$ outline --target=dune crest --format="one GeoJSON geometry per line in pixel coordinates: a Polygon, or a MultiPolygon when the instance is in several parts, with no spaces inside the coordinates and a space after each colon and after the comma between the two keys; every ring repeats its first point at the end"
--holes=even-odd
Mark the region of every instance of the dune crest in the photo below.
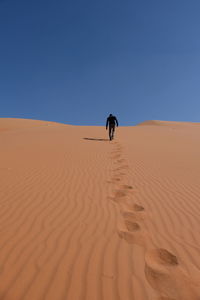
{"type": "Polygon", "coordinates": [[[177,127],[186,126],[200,126],[200,123],[198,122],[183,122],[169,121],[153,120],[149,120],[145,121],[141,123],[137,124],[137,126],[166,126],[170,127],[173,126],[177,127]]]}
{"type": "Polygon", "coordinates": [[[42,126],[63,126],[65,125],[60,123],[48,121],[33,120],[31,119],[24,119],[6,118],[0,118],[0,131],[7,130],[12,130],[25,128],[24,129],[28,128],[42,126]]]}

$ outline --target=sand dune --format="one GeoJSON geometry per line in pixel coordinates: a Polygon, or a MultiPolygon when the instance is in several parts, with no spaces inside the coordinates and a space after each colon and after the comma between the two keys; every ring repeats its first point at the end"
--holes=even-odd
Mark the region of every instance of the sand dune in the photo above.
{"type": "Polygon", "coordinates": [[[1,145],[0,168],[0,203],[1,207],[0,228],[1,232],[0,247],[0,299],[5,300],[138,300],[196,300],[200,299],[200,183],[199,179],[200,167],[200,124],[156,121],[149,121],[140,126],[118,128],[115,141],[107,141],[107,133],[104,127],[71,126],[52,122],[14,119],[0,119],[0,141],[1,145]]]}
{"type": "Polygon", "coordinates": [[[179,127],[183,128],[185,126],[197,126],[195,125],[199,126],[200,124],[200,123],[194,122],[184,122],[168,121],[152,120],[148,120],[150,121],[145,121],[141,123],[140,123],[136,126],[148,126],[152,125],[157,126],[164,126],[171,127],[175,126],[176,128],[179,127]]]}

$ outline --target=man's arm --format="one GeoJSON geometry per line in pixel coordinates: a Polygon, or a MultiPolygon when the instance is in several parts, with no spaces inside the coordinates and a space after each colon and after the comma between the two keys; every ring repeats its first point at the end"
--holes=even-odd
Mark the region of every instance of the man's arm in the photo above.
{"type": "Polygon", "coordinates": [[[106,126],[106,131],[108,127],[108,117],[107,119],[106,126]]]}
{"type": "Polygon", "coordinates": [[[118,128],[118,121],[116,117],[115,118],[115,120],[118,128]]]}

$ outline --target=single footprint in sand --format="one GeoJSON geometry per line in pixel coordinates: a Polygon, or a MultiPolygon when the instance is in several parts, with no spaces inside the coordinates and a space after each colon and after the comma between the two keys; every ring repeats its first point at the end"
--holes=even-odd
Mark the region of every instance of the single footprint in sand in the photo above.
{"type": "Polygon", "coordinates": [[[136,203],[134,203],[129,199],[127,199],[124,203],[123,207],[125,211],[126,210],[136,212],[139,214],[144,215],[145,211],[144,207],[136,203]]]}
{"type": "Polygon", "coordinates": [[[114,182],[119,182],[121,179],[118,177],[113,177],[112,180],[114,182]]]}
{"type": "Polygon", "coordinates": [[[127,203],[126,202],[126,207],[131,210],[137,212],[144,212],[144,210],[145,210],[143,206],[137,204],[127,203]]]}
{"type": "Polygon", "coordinates": [[[160,293],[161,299],[191,300],[200,300],[200,295],[195,289],[195,285],[188,276],[184,273],[180,267],[177,257],[166,249],[158,248],[159,249],[154,249],[147,252],[145,256],[145,273],[147,280],[152,287],[160,293]]]}
{"type": "Polygon", "coordinates": [[[140,205],[136,204],[132,204],[134,205],[132,206],[133,210],[140,212],[140,211],[144,211],[144,207],[140,205]]]}
{"type": "Polygon", "coordinates": [[[146,239],[145,234],[142,232],[141,232],[139,224],[138,227],[135,223],[134,228],[132,226],[132,231],[120,230],[118,230],[118,234],[120,238],[124,239],[127,243],[131,244],[135,244],[140,246],[145,247],[146,239]]]}
{"type": "Polygon", "coordinates": [[[140,225],[138,223],[127,220],[124,221],[126,226],[129,232],[130,230],[131,232],[134,231],[140,230],[140,225]]]}
{"type": "Polygon", "coordinates": [[[106,183],[110,184],[114,182],[112,180],[108,180],[107,179],[106,183]]]}
{"type": "Polygon", "coordinates": [[[125,173],[115,170],[113,170],[113,176],[120,177],[125,176],[123,175],[127,175],[125,173]]]}
{"type": "Polygon", "coordinates": [[[119,159],[118,158],[117,163],[121,163],[127,161],[124,159],[119,159]]]}
{"type": "Polygon", "coordinates": [[[171,253],[167,250],[166,249],[158,248],[159,249],[154,249],[150,251],[149,252],[146,256],[148,260],[155,263],[155,264],[167,266],[177,266],[179,264],[178,261],[177,257],[171,253]]]}
{"type": "Polygon", "coordinates": [[[123,190],[117,190],[115,193],[115,198],[121,198],[126,196],[127,194],[127,192],[123,190]]]}
{"type": "Polygon", "coordinates": [[[119,172],[118,175],[122,176],[127,175],[125,173],[121,172],[119,172]]]}
{"type": "Polygon", "coordinates": [[[132,190],[134,188],[130,185],[123,185],[119,187],[122,189],[128,190],[132,190]]]}
{"type": "MultiPolygon", "coordinates": [[[[124,219],[134,222],[136,221],[136,222],[140,221],[144,221],[145,217],[144,215],[140,213],[127,210],[123,210],[122,208],[121,213],[124,219]]],[[[122,205],[120,206],[123,206],[123,202],[122,205]]]]}

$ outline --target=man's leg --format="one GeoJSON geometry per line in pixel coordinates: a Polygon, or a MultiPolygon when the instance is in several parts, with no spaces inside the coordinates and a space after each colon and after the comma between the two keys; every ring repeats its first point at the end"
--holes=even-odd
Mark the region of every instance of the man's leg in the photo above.
{"type": "Polygon", "coordinates": [[[109,138],[111,141],[112,137],[112,126],[109,126],[109,138]]]}
{"type": "Polygon", "coordinates": [[[113,126],[112,131],[112,140],[114,138],[115,126],[113,126]]]}

